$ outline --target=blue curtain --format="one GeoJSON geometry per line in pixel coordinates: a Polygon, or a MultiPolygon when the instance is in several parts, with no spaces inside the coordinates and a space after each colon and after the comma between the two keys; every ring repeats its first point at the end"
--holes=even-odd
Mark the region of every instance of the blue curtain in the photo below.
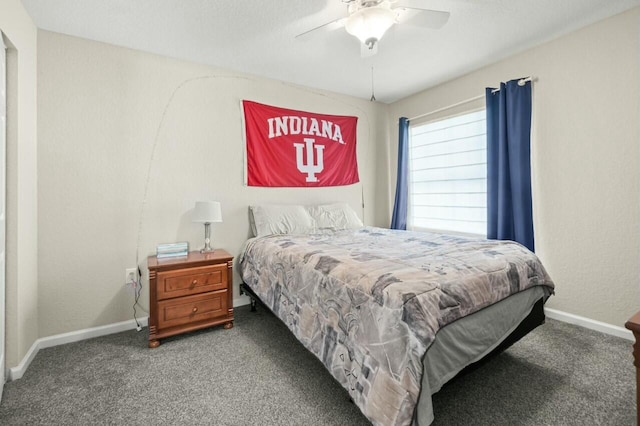
{"type": "Polygon", "coordinates": [[[531,81],[520,86],[517,79],[501,84],[500,90],[494,93],[492,88],[486,88],[487,142],[487,212],[488,218],[487,237],[491,239],[513,240],[534,251],[534,244],[531,185],[530,146],[531,118],[531,81]]]}
{"type": "Polygon", "coordinates": [[[408,135],[409,121],[406,117],[402,117],[399,121],[398,161],[397,174],[397,180],[395,200],[393,214],[390,229],[406,230],[407,220],[408,184],[408,135]]]}

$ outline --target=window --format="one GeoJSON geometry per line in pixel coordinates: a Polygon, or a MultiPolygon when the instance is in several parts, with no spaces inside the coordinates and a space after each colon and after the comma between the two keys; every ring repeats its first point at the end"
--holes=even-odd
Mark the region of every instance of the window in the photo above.
{"type": "Polygon", "coordinates": [[[412,125],[409,130],[409,178],[408,229],[447,231],[486,236],[487,209],[486,202],[487,173],[486,166],[486,110],[481,110],[424,124],[412,125]]]}

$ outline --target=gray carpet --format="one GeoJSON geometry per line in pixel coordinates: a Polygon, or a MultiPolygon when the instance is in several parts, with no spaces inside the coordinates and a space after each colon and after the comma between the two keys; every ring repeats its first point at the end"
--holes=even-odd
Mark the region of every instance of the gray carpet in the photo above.
{"type": "MultiPolygon", "coordinates": [[[[368,423],[317,359],[301,346],[278,319],[259,306],[257,314],[249,312],[248,307],[237,308],[235,327],[229,331],[219,327],[163,340],[159,348],[150,351],[146,346],[146,332],[126,332],[40,351],[22,379],[6,385],[0,411],[0,424],[205,424],[230,425],[363,425],[368,423]]],[[[434,396],[435,425],[635,425],[635,387],[630,342],[548,319],[546,324],[534,331],[507,351],[476,370],[453,381],[434,396]]]]}

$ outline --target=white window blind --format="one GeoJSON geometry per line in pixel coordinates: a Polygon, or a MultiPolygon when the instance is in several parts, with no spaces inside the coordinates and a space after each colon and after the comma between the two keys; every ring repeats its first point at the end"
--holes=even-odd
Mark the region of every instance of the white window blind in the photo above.
{"type": "Polygon", "coordinates": [[[409,229],[438,230],[482,235],[486,235],[486,188],[487,184],[486,157],[486,110],[481,110],[424,124],[410,126],[409,139],[409,192],[408,225],[409,229]]]}

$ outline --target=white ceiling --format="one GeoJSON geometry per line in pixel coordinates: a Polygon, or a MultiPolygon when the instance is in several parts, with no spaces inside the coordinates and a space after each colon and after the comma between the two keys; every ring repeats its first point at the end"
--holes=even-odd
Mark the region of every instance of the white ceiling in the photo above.
{"type": "Polygon", "coordinates": [[[358,40],[342,28],[304,42],[293,38],[298,34],[336,18],[346,16],[346,6],[338,0],[21,0],[37,26],[42,29],[238,71],[368,99],[371,93],[371,67],[374,67],[375,94],[378,101],[391,102],[466,73],[576,29],[639,5],[640,0],[407,0],[416,6],[451,12],[449,21],[442,29],[434,30],[395,25],[379,43],[378,55],[362,60],[358,40]]]}

